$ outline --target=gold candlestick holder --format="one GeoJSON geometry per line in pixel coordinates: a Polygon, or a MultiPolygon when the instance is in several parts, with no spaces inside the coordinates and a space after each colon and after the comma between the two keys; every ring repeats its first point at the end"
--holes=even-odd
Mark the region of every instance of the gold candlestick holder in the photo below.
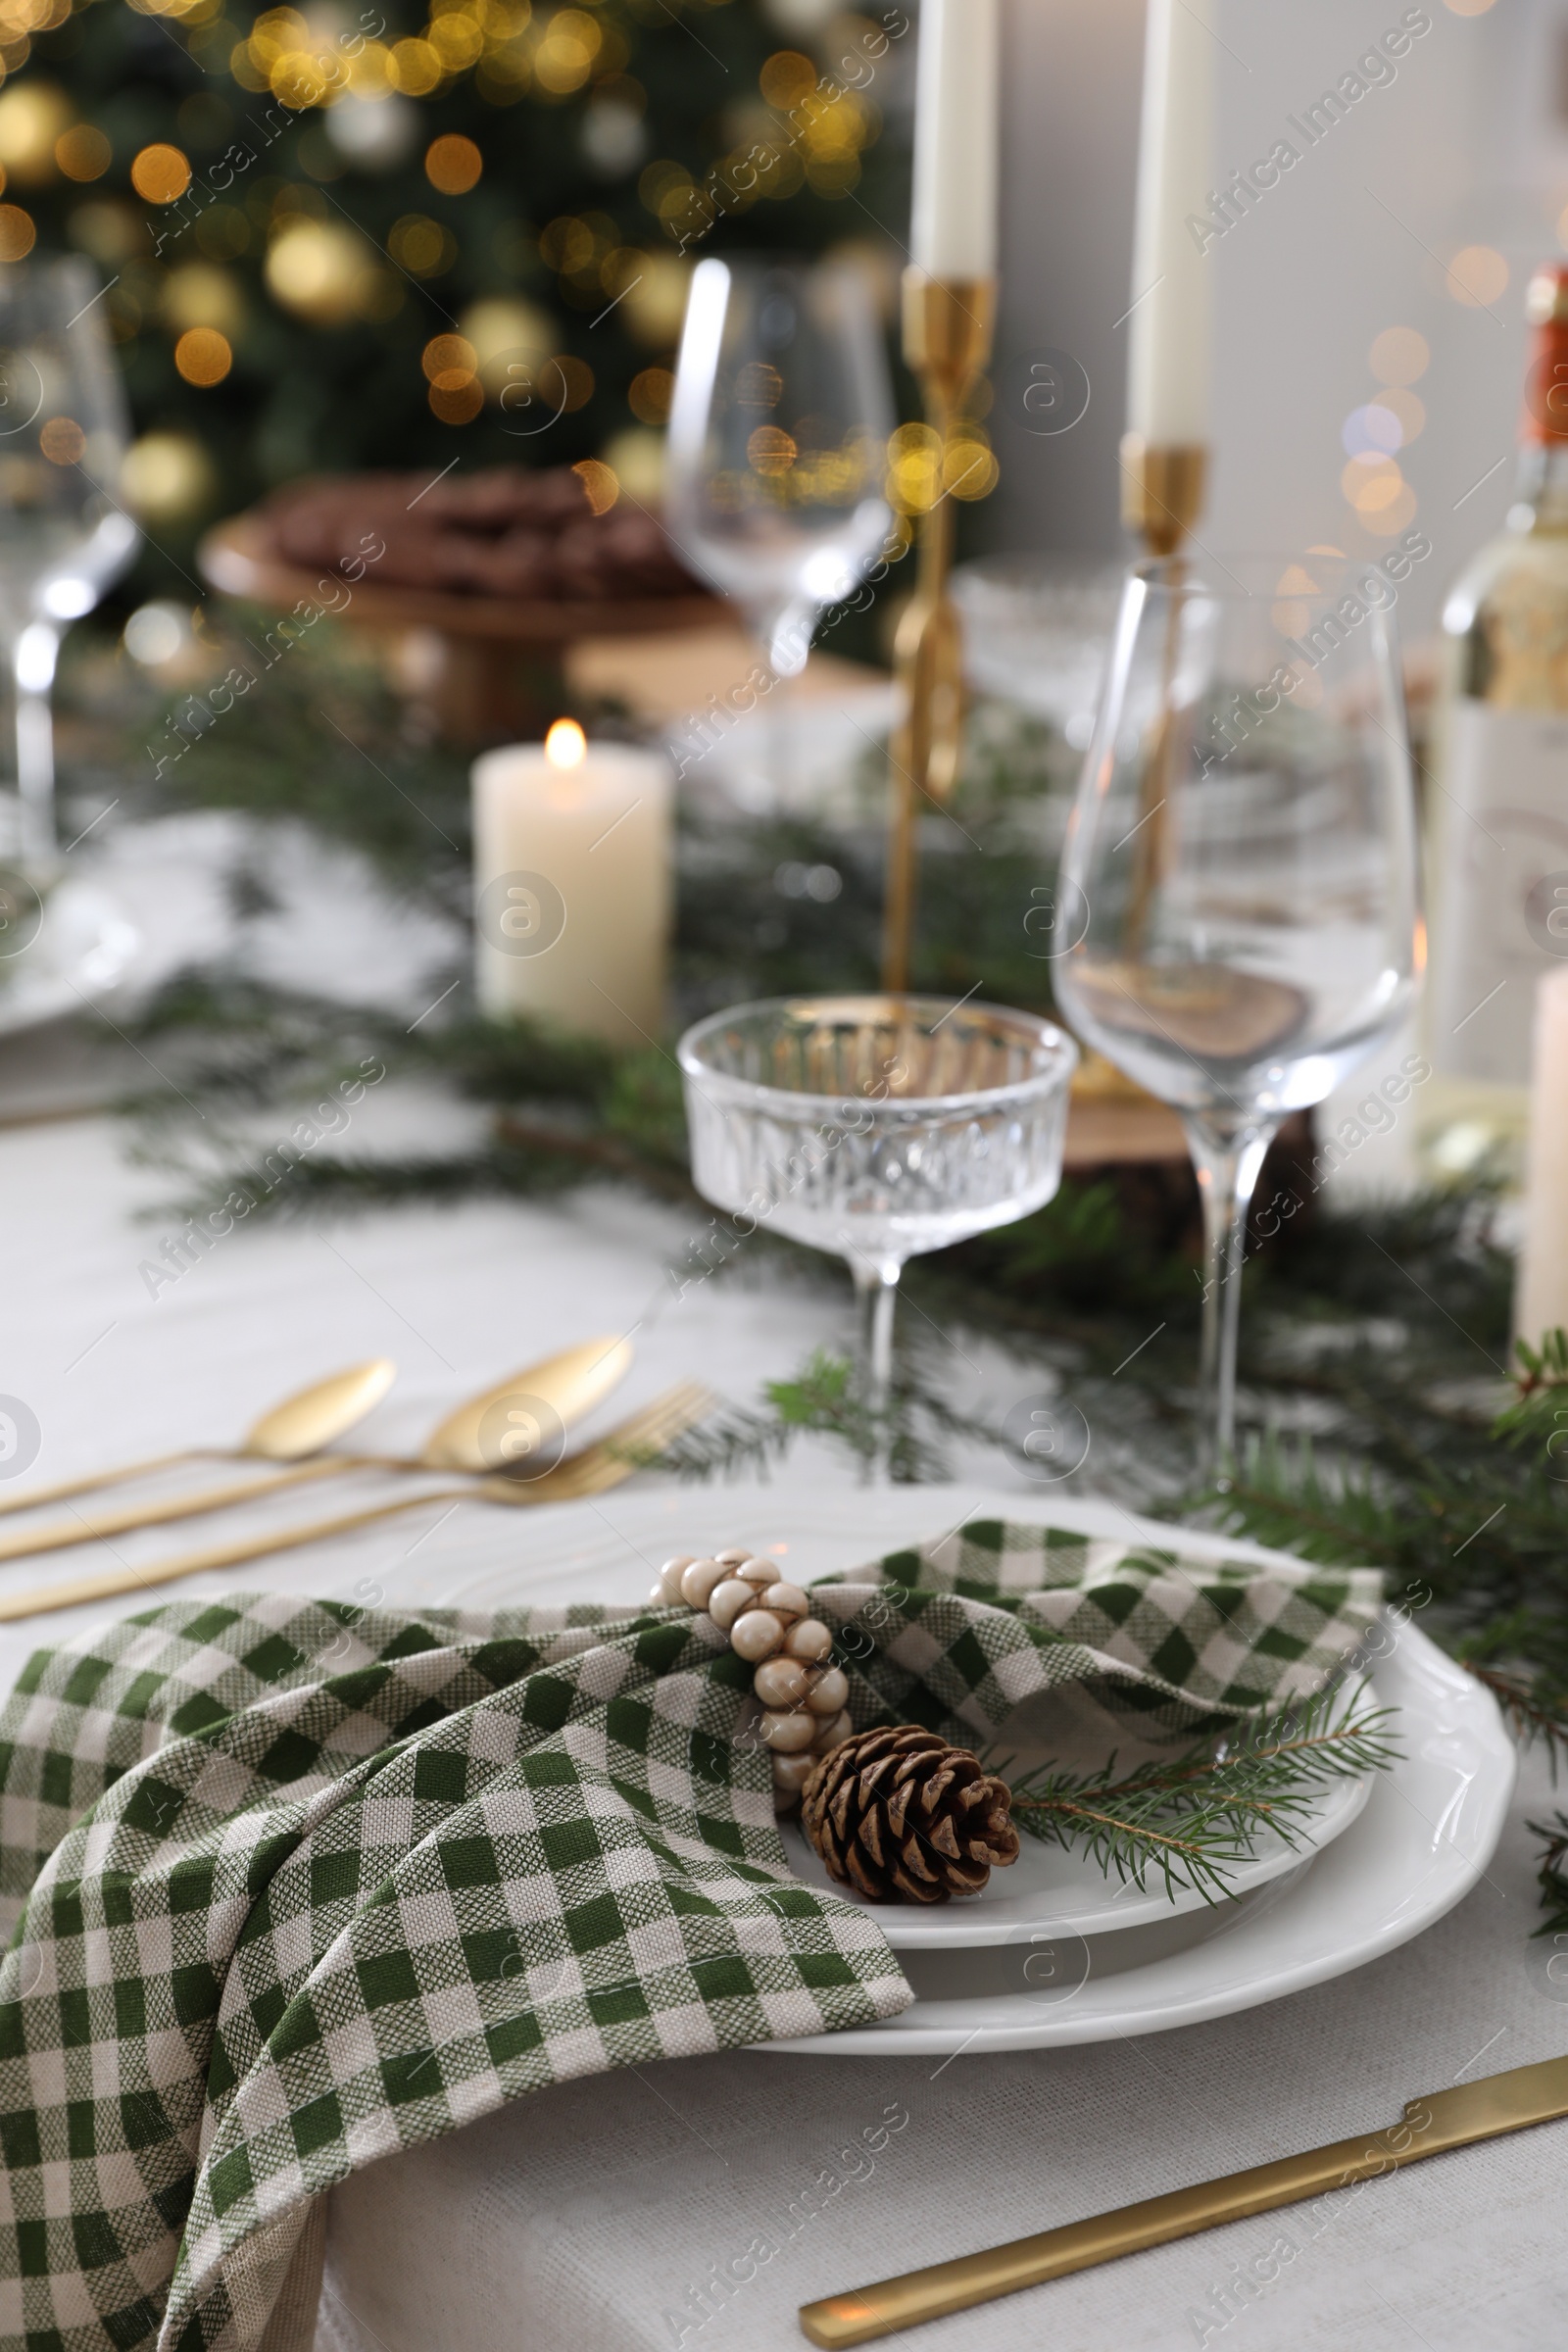
{"type": "MultiPolygon", "coordinates": [[[[917,819],[922,799],[939,808],[952,794],[959,768],[963,697],[960,629],[949,590],[953,546],[953,503],[939,476],[937,496],[919,522],[917,588],[900,622],[895,649],[896,675],[902,691],[903,712],[891,749],[890,814],[883,954],[883,987],[900,995],[907,990],[915,902],[917,819]]],[[[991,354],[997,288],[994,279],[937,279],[912,267],[904,275],[903,329],[905,359],[921,385],[927,418],[945,454],[953,422],[991,354]]]]}
{"type": "Polygon", "coordinates": [[[1179,634],[1180,593],[1185,577],[1184,548],[1201,510],[1207,470],[1207,450],[1200,445],[1155,445],[1135,433],[1126,434],[1121,445],[1123,521],[1142,536],[1150,555],[1164,564],[1173,594],[1164,651],[1162,708],[1157,740],[1144,775],[1141,795],[1129,938],[1141,940],[1152,897],[1166,862],[1171,763],[1174,756],[1172,698],[1179,634]]]}
{"type": "Polygon", "coordinates": [[[1142,535],[1151,556],[1163,559],[1177,556],[1191,533],[1201,509],[1206,485],[1208,452],[1202,445],[1152,445],[1141,435],[1129,432],[1121,440],[1122,516],[1128,528],[1142,535]]]}

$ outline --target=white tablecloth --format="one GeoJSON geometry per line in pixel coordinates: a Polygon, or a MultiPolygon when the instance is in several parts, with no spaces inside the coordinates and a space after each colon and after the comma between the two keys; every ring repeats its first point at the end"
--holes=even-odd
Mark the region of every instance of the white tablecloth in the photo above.
{"type": "MultiPolygon", "coordinates": [[[[579,1432],[590,1437],[679,1378],[701,1378],[725,1397],[754,1404],[763,1378],[791,1376],[818,1343],[849,1344],[851,1304],[805,1290],[754,1285],[745,1272],[680,1286],[707,1219],[604,1189],[544,1206],[493,1203],[372,1214],[318,1227],[243,1224],[171,1280],[149,1280],[141,1268],[168,1269],[161,1245],[181,1235],[168,1176],[126,1167],[124,1129],[90,1118],[0,1134],[0,1215],[4,1220],[6,1276],[0,1325],[0,1396],[16,1397],[40,1426],[41,1446],[25,1477],[36,1484],[186,1445],[230,1446],[260,1410],[311,1379],[374,1355],[392,1355],[401,1369],[391,1396],[356,1434],[372,1450],[413,1451],[454,1401],[561,1348],[598,1334],[632,1334],[637,1360],[625,1384],[579,1432]]],[[[507,1520],[490,1507],[465,1503],[431,1530],[431,1514],[244,1571],[250,1585],[349,1594],[370,1573],[394,1600],[439,1600],[464,1565],[506,1557],[507,1520]]],[[[160,1558],[229,1532],[205,1519],[60,1555],[60,1572],[160,1558]]],[[[351,1145],[428,1149],[432,1106],[389,1092],[360,1105],[351,1145]]],[[[320,1516],[371,1494],[348,1478],[293,1495],[277,1518],[320,1516]]],[[[0,1672],[75,1617],[0,1627],[0,1672]]],[[[36,1560],[0,1567],[0,1593],[38,1583],[50,1569],[36,1560]]],[[[812,1479],[852,1476],[820,1447],[810,1456],[812,1479]]],[[[0,1457],[0,1498],[15,1465],[0,1457]]]]}
{"type": "MultiPolygon", "coordinates": [[[[1404,2098],[1568,2048],[1568,2007],[1547,1984],[1524,1818],[1550,1801],[1541,1775],[1527,1773],[1517,1818],[1484,1883],[1448,1920],[1358,1975],[1230,2020],[1138,2041],[947,2062],[730,2055],[570,2084],[359,2176],[332,2196],[319,2352],[760,2352],[797,2343],[796,2305],[830,2291],[1396,2119],[1404,2098]]],[[[0,1192],[9,1242],[0,1385],[38,1416],[37,1480],[185,1442],[229,1443],[260,1407],[308,1377],[375,1352],[396,1355],[404,1376],[366,1437],[412,1445],[456,1396],[590,1332],[637,1330],[637,1372],[602,1419],[677,1376],[697,1374],[739,1400],[834,1331],[820,1297],[714,1280],[676,1297],[662,1270],[694,1230],[689,1218],[607,1193],[557,1204],[378,1214],[322,1230],[240,1231],[153,1298],[139,1271],[174,1221],[131,1219],[163,1180],[125,1171],[116,1131],[95,1120],[0,1136],[0,1192]]],[[[954,2352],[1153,2352],[1221,2341],[1249,2352],[1536,2351],[1562,2335],[1567,2124],[1426,2163],[1339,2201],[1318,2236],[1301,2209],[1267,2216],[935,2325],[920,2341],[954,2352]],[[1245,2306],[1214,2297],[1282,2239],[1277,2278],[1245,2306]]],[[[244,1571],[247,1583],[347,1594],[368,1575],[394,1599],[439,1601],[474,1567],[506,1558],[507,1522],[477,1504],[244,1571]]],[[[209,1538],[206,1521],[62,1556],[56,1567],[152,1557],[209,1538]]],[[[0,1630],[0,1678],[74,1618],[65,1614],[0,1630]]],[[[0,1593],[51,1572],[34,1560],[0,1568],[0,1593]]],[[[388,1101],[373,1119],[419,1129],[418,1106],[388,1101]]],[[[802,1476],[848,1479],[846,1468],[818,1452],[802,1476]]]]}
{"type": "MultiPolygon", "coordinates": [[[[1140,2039],[1013,2055],[877,2061],[743,2052],[552,2088],[451,2138],[374,2166],[332,2192],[319,2352],[798,2352],[801,2302],[1398,2120],[1406,2098],[1568,2049],[1568,2005],[1549,1999],[1522,1822],[1471,1898],[1424,1936],[1356,1975],[1229,2020],[1140,2039]]],[[[1432,2160],[1312,2206],[1289,2208],[1041,2287],[908,2335],[914,2352],[1537,2352],[1561,2341],[1568,2122],[1432,2160]],[[1214,2302],[1241,2271],[1271,2258],[1278,2277],[1245,2305],[1214,2302]]]]}

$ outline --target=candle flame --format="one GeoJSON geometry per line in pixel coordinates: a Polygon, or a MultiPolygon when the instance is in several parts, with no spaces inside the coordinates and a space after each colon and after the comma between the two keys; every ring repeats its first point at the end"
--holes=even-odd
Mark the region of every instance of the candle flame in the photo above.
{"type": "Polygon", "coordinates": [[[580,725],[571,718],[560,718],[550,726],[545,739],[545,756],[554,767],[564,770],[578,766],[585,760],[587,748],[585,735],[580,725]]]}

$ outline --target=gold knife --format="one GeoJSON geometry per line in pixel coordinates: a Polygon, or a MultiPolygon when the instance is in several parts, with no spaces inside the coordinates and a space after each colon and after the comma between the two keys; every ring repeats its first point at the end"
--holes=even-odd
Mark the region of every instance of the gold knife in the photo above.
{"type": "Polygon", "coordinates": [[[800,2326],[812,2344],[837,2352],[1121,2256],[1376,2177],[1411,2162],[1529,2126],[1568,2116],[1568,2056],[1528,2065],[1409,2102],[1398,2125],[1175,2191],[801,2307],[800,2326]]]}

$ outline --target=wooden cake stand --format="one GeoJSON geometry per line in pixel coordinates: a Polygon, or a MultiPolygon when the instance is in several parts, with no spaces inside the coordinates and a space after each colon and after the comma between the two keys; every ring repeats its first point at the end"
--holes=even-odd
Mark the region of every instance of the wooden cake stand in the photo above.
{"type": "Polygon", "coordinates": [[[341,587],[350,601],[336,609],[349,623],[378,637],[402,641],[404,678],[431,708],[443,734],[464,744],[536,737],[564,707],[559,665],[565,649],[583,640],[662,634],[710,627],[728,611],[720,599],[695,587],[687,594],[656,594],[612,601],[531,601],[376,583],[370,576],[355,584],[321,568],[305,568],[278,556],[265,516],[252,513],[224,520],[204,537],[197,554],[202,575],[220,593],[287,612],[305,597],[320,603],[320,582],[341,587]]]}

